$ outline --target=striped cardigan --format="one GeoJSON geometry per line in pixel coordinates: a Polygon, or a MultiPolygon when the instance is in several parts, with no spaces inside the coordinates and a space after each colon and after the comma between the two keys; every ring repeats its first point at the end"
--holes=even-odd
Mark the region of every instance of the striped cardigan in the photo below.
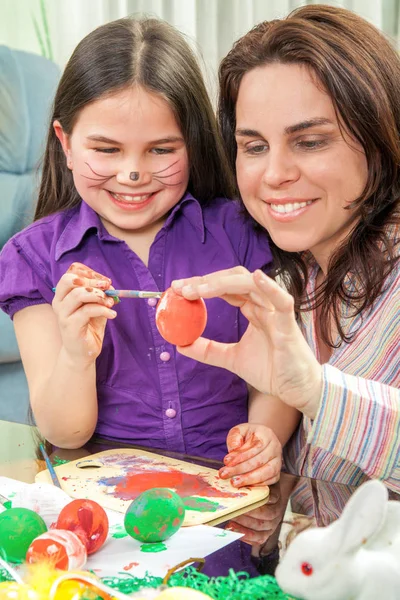
{"type": "MultiPolygon", "coordinates": [[[[343,306],[343,321],[348,332],[357,330],[356,336],[350,344],[344,343],[334,350],[328,363],[323,365],[323,388],[321,404],[318,413],[313,421],[305,417],[284,450],[284,465],[289,472],[318,479],[340,482],[349,485],[359,485],[368,478],[378,478],[384,480],[389,488],[400,493],[400,262],[386,281],[385,290],[368,313],[346,321],[347,307],[343,306]]],[[[318,358],[318,352],[315,335],[314,312],[302,312],[300,326],[305,337],[318,358]]],[[[307,291],[310,295],[314,289],[318,268],[315,264],[311,269],[307,291]]]]}

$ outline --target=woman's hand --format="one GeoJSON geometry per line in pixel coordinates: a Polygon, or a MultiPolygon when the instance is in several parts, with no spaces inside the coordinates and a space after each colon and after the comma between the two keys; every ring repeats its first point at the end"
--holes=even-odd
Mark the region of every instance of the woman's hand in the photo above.
{"type": "Polygon", "coordinates": [[[219,470],[219,474],[222,479],[231,479],[232,484],[236,487],[270,485],[279,480],[282,462],[282,448],[278,439],[272,430],[264,425],[244,423],[233,428],[229,432],[227,438],[228,453],[224,459],[225,466],[219,470]]]}
{"type": "Polygon", "coordinates": [[[235,373],[261,392],[274,395],[311,418],[315,417],[319,406],[322,388],[322,369],[303,336],[296,322],[293,298],[273,280],[260,271],[251,274],[243,266],[172,283],[172,287],[188,299],[221,297],[234,306],[238,306],[250,323],[240,342],[232,344],[219,343],[201,337],[191,345],[177,348],[179,352],[201,362],[225,368],[235,373]]]}
{"type": "Polygon", "coordinates": [[[115,318],[117,313],[111,309],[114,305],[114,299],[106,296],[104,291],[111,287],[111,280],[80,263],[73,263],[58,282],[52,306],[57,317],[64,349],[73,360],[83,360],[89,364],[94,362],[101,352],[107,320],[115,318]]]}

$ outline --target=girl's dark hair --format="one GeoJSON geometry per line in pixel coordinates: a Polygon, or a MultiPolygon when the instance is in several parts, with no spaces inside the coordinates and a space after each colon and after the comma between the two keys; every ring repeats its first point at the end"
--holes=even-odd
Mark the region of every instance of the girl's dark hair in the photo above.
{"type": "Polygon", "coordinates": [[[214,114],[198,63],[184,36],[168,23],[154,18],[138,19],[128,17],[105,24],[93,31],[79,43],[68,62],[57,89],[44,158],[42,177],[35,219],[78,205],[81,200],[76,190],[61,147],[52,126],[54,120],[58,120],[67,134],[71,133],[82,109],[90,103],[137,84],[161,96],[169,103],[184,137],[188,152],[190,173],[188,189],[203,205],[218,196],[232,196],[234,188],[233,178],[218,131],[214,114]]]}
{"type": "Polygon", "coordinates": [[[314,5],[296,9],[285,19],[261,23],[237,41],[219,67],[220,93],[218,111],[220,128],[226,145],[231,167],[235,166],[237,148],[235,139],[236,117],[235,111],[239,88],[243,76],[252,69],[273,63],[302,64],[309,68],[329,93],[339,121],[362,146],[365,152],[368,165],[368,179],[362,194],[348,207],[357,209],[358,223],[331,258],[327,276],[312,298],[305,302],[305,291],[307,283],[307,252],[289,253],[279,248],[270,240],[276,269],[282,274],[294,299],[297,311],[315,309],[318,305],[321,311],[320,326],[323,340],[334,348],[330,327],[332,316],[342,341],[348,342],[353,338],[346,334],[340,322],[340,305],[342,300],[349,305],[354,316],[371,307],[383,289],[385,280],[399,258],[396,246],[399,242],[393,234],[399,223],[400,107],[400,60],[396,52],[379,31],[362,18],[347,10],[323,5],[314,5]],[[357,285],[350,288],[347,277],[349,273],[356,277],[357,285]]]}

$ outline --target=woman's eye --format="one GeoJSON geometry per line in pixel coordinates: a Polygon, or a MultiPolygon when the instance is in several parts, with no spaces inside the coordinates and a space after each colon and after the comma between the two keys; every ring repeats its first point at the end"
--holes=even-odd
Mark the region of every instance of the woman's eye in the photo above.
{"type": "Polygon", "coordinates": [[[108,154],[112,154],[117,152],[120,150],[117,148],[95,148],[94,151],[97,152],[108,154]]]}
{"type": "Polygon", "coordinates": [[[297,142],[297,146],[301,148],[302,149],[308,150],[312,150],[321,148],[326,145],[326,140],[303,140],[297,142]]]}
{"type": "Polygon", "coordinates": [[[260,154],[268,150],[268,148],[267,144],[257,144],[259,145],[255,145],[246,147],[245,152],[249,154],[255,155],[260,154]]]}
{"type": "Polygon", "coordinates": [[[154,148],[153,147],[152,152],[158,155],[160,155],[169,154],[174,152],[174,149],[172,148],[154,148]]]}

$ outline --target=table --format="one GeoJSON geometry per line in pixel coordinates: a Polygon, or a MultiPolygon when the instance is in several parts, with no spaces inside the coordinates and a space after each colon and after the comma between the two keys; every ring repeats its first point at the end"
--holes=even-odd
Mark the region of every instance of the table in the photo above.
{"type": "MultiPolygon", "coordinates": [[[[253,577],[263,574],[274,574],[280,556],[293,536],[301,530],[311,525],[325,526],[337,519],[355,488],[343,484],[320,481],[282,473],[280,482],[272,486],[269,499],[264,505],[253,510],[244,509],[243,514],[217,526],[222,528],[229,527],[235,530],[245,533],[245,537],[208,556],[203,572],[209,575],[227,576],[231,567],[236,571],[246,571],[253,577]]],[[[26,482],[33,482],[37,471],[44,468],[44,463],[36,458],[37,439],[33,428],[23,425],[0,421],[0,475],[14,478],[26,482]]],[[[111,448],[127,447],[127,444],[118,444],[105,440],[95,439],[78,450],[58,450],[54,453],[61,459],[72,460],[111,448]]],[[[222,465],[216,461],[187,456],[180,454],[168,453],[173,457],[218,469],[222,465]]],[[[146,448],[145,449],[156,453],[158,449],[146,448]]]]}

